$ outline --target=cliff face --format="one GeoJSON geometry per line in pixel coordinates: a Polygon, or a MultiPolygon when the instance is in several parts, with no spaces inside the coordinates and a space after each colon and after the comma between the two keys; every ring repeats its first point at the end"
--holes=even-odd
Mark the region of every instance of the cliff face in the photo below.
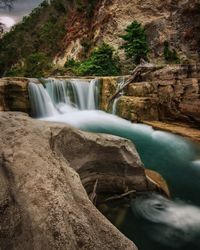
{"type": "MultiPolygon", "coordinates": [[[[55,62],[61,65],[63,65],[68,58],[80,59],[83,54],[85,49],[85,43],[89,43],[90,49],[104,40],[115,48],[118,49],[122,43],[122,39],[118,36],[124,33],[124,29],[134,20],[141,22],[145,27],[148,38],[149,46],[151,50],[150,58],[154,60],[163,60],[163,45],[164,41],[168,41],[172,48],[176,50],[181,58],[188,59],[193,62],[195,61],[199,61],[199,53],[200,35],[199,31],[200,25],[200,0],[184,1],[170,0],[166,1],[156,0],[141,1],[135,0],[99,0],[94,7],[92,15],[89,18],[85,11],[79,11],[72,9],[68,16],[67,26],[68,30],[63,42],[63,46],[64,52],[56,56],[55,62]]],[[[120,58],[124,58],[123,52],[119,50],[120,58]]]]}
{"type": "Polygon", "coordinates": [[[182,61],[188,60],[192,63],[199,61],[200,27],[200,0],[169,0],[165,1],[157,0],[150,0],[146,1],[142,0],[75,0],[71,1],[57,0],[53,0],[50,5],[44,4],[34,10],[30,17],[25,18],[21,24],[18,24],[16,28],[4,38],[0,40],[0,74],[3,75],[14,65],[23,65],[24,60],[31,54],[40,52],[46,55],[51,63],[52,61],[59,66],[63,66],[68,59],[80,60],[87,57],[91,53],[92,49],[103,41],[113,46],[119,54],[120,58],[125,69],[131,64],[126,60],[123,51],[120,47],[124,41],[118,36],[124,34],[124,29],[135,20],[141,23],[145,28],[147,34],[150,51],[149,57],[152,61],[163,62],[164,58],[163,52],[164,48],[164,41],[168,41],[171,49],[175,49],[182,61]]]}
{"type": "MultiPolygon", "coordinates": [[[[117,100],[117,115],[134,122],[155,121],[176,121],[195,124],[199,127],[200,121],[200,66],[176,66],[168,66],[142,77],[140,82],[131,83],[126,89],[124,95],[117,100]]],[[[107,110],[107,106],[110,99],[116,91],[118,78],[103,78],[102,81],[101,109],[107,110]]]]}

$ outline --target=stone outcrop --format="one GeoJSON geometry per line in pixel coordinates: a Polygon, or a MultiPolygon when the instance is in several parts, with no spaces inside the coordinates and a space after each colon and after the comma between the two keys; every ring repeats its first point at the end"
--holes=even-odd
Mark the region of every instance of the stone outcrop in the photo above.
{"type": "Polygon", "coordinates": [[[156,185],[149,181],[145,174],[144,169],[133,145],[125,139],[104,135],[96,135],[79,131],[65,125],[34,120],[22,113],[0,112],[0,219],[1,223],[0,232],[0,249],[7,249],[83,249],[87,250],[102,249],[136,249],[133,243],[124,236],[113,226],[106,219],[94,206],[88,197],[79,177],[75,170],[79,173],[86,188],[95,186],[93,181],[99,178],[97,193],[113,190],[119,192],[127,191],[131,188],[145,191],[156,189],[156,185]],[[109,179],[111,184],[104,182],[109,179]],[[91,182],[90,176],[95,177],[91,182]],[[113,176],[113,181],[109,175],[113,176]]]}
{"type": "Polygon", "coordinates": [[[0,111],[19,111],[29,113],[30,111],[30,106],[28,94],[28,79],[26,78],[20,78],[14,77],[16,78],[1,78],[0,81],[0,111]]]}
{"type": "Polygon", "coordinates": [[[51,143],[53,149],[58,155],[60,154],[69,162],[70,166],[78,172],[82,182],[88,194],[91,194],[94,188],[95,181],[99,181],[96,190],[97,193],[124,193],[128,190],[134,190],[141,191],[150,190],[154,191],[158,188],[154,185],[146,178],[143,166],[135,148],[132,143],[124,139],[108,135],[101,135],[71,130],[68,128],[64,128],[59,134],[52,138],[51,143]]]}
{"type": "MultiPolygon", "coordinates": [[[[139,82],[135,82],[130,84],[122,97],[118,100],[117,107],[117,114],[124,118],[135,122],[139,122],[153,120],[158,120],[167,121],[165,120],[179,121],[196,124],[197,126],[200,122],[200,65],[169,65],[161,69],[156,71],[145,76],[142,76],[139,82]]],[[[108,80],[104,79],[103,80],[102,95],[102,107],[104,110],[107,105],[108,101],[115,91],[117,87],[117,78],[114,91],[114,80],[111,84],[108,80]],[[108,93],[111,87],[112,92],[108,93]]]]}

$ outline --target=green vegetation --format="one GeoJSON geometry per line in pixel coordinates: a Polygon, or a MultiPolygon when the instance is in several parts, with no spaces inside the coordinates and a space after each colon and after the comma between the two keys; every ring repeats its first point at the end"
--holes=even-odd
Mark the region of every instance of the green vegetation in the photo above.
{"type": "Polygon", "coordinates": [[[7,73],[8,76],[18,76],[33,77],[37,77],[37,78],[45,76],[46,73],[49,72],[52,66],[51,67],[50,59],[43,53],[33,53],[35,54],[31,54],[24,60],[23,65],[16,65],[10,69],[7,73]]]}
{"type": "Polygon", "coordinates": [[[81,0],[75,0],[76,6],[78,10],[79,11],[81,12],[86,11],[86,13],[88,17],[92,17],[95,7],[98,1],[99,0],[87,0],[89,1],[81,0]]]}
{"type": "Polygon", "coordinates": [[[165,41],[164,44],[164,57],[166,62],[171,63],[178,63],[176,64],[180,63],[180,60],[178,56],[176,51],[173,49],[174,50],[170,50],[169,42],[167,41],[165,41]]]}
{"type": "Polygon", "coordinates": [[[38,8],[34,9],[30,15],[23,18],[22,22],[18,24],[12,28],[11,32],[5,34],[1,40],[0,38],[0,75],[20,75],[25,71],[30,76],[36,76],[27,68],[30,66],[28,58],[31,58],[31,55],[38,55],[35,57],[39,59],[38,65],[39,63],[43,69],[41,69],[40,73],[45,71],[46,67],[41,61],[45,58],[45,61],[48,61],[48,65],[53,59],[56,54],[62,51],[62,46],[61,42],[66,34],[66,27],[65,27],[67,16],[67,1],[69,5],[69,1],[61,0],[53,0],[49,6],[48,1],[44,1],[38,8]],[[43,59],[41,59],[42,54],[43,59]],[[25,64],[26,66],[26,71],[25,68],[25,64]],[[37,57],[39,55],[41,56],[37,57]]]}
{"type": "Polygon", "coordinates": [[[126,30],[125,28],[126,34],[124,35],[119,36],[125,41],[123,45],[121,46],[125,51],[127,58],[132,58],[134,62],[134,63],[138,64],[139,63],[141,58],[146,59],[149,51],[147,41],[147,37],[144,29],[141,24],[136,21],[133,21],[131,25],[127,26],[126,30]]]}
{"type": "Polygon", "coordinates": [[[120,72],[119,60],[118,56],[115,55],[112,47],[105,43],[102,44],[102,45],[97,48],[92,52],[90,57],[86,60],[81,62],[75,62],[74,60],[70,60],[65,63],[65,67],[70,70],[77,75],[85,76],[86,75],[104,76],[113,75],[119,75],[121,71],[120,72]]]}

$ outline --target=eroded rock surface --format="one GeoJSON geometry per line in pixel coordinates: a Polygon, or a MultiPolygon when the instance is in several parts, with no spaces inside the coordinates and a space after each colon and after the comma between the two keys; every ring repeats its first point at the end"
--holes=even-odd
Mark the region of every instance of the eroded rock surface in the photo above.
{"type": "MultiPolygon", "coordinates": [[[[148,121],[152,120],[156,121],[158,120],[167,121],[165,120],[181,121],[187,123],[200,124],[200,65],[169,65],[161,69],[142,77],[139,82],[135,82],[130,84],[122,97],[118,100],[117,107],[117,114],[126,119],[136,122],[148,121]]],[[[115,80],[115,88],[114,85],[114,80],[111,82],[103,78],[102,99],[102,108],[105,108],[110,98],[117,87],[117,77],[115,80]],[[111,88],[112,92],[108,93],[111,88]]]]}
{"type": "Polygon", "coordinates": [[[0,111],[18,111],[30,113],[30,106],[28,94],[28,79],[26,78],[19,78],[15,77],[13,78],[1,78],[0,81],[0,111]]]}
{"type": "MultiPolygon", "coordinates": [[[[143,190],[156,189],[155,185],[147,181],[142,164],[132,144],[126,140],[116,137],[92,134],[79,131],[63,125],[34,120],[21,113],[0,112],[0,219],[1,223],[0,232],[0,249],[7,249],[83,249],[88,250],[101,249],[136,249],[133,243],[124,236],[113,226],[106,219],[94,206],[90,201],[75,169],[82,175],[84,184],[87,169],[91,174],[94,168],[94,174],[104,175],[105,180],[111,173],[110,167],[124,180],[125,188],[133,188],[143,190]]],[[[112,182],[113,189],[121,184],[112,182]]]]}

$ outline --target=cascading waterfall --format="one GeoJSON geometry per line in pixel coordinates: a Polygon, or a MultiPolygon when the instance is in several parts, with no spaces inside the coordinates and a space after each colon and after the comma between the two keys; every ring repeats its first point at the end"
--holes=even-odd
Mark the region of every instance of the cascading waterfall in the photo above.
{"type": "Polygon", "coordinates": [[[68,113],[73,111],[82,110],[94,110],[98,109],[98,103],[97,99],[98,89],[98,80],[94,79],[90,80],[79,80],[75,79],[69,80],[65,80],[49,79],[44,81],[44,87],[42,84],[30,83],[29,86],[29,91],[30,97],[33,116],[38,118],[45,117],[49,117],[64,113],[68,113]]]}
{"type": "Polygon", "coordinates": [[[98,109],[99,103],[98,105],[99,91],[98,87],[99,85],[99,80],[95,79],[91,80],[89,87],[89,93],[88,98],[87,109],[90,110],[94,110],[98,109]]]}
{"type": "Polygon", "coordinates": [[[200,250],[200,245],[199,241],[200,235],[199,223],[200,207],[200,200],[199,196],[200,190],[200,162],[199,160],[200,152],[198,148],[190,142],[172,134],[159,131],[154,131],[150,126],[139,124],[135,124],[113,115],[97,110],[97,95],[98,81],[92,80],[93,81],[81,80],[46,80],[46,89],[41,85],[30,83],[29,87],[31,103],[34,113],[43,120],[65,123],[86,131],[105,133],[116,135],[130,139],[135,144],[138,151],[145,166],[158,172],[165,178],[168,183],[174,201],[170,201],[154,194],[147,197],[137,198],[131,202],[129,211],[123,223],[119,229],[137,244],[140,250],[172,250],[174,249],[183,250],[189,249],[194,250],[200,250]],[[191,213],[194,213],[198,218],[196,223],[191,213]],[[152,236],[155,232],[155,237],[152,236]]]}
{"type": "Polygon", "coordinates": [[[114,99],[112,107],[112,114],[115,115],[117,114],[117,104],[120,98],[121,97],[118,97],[114,99]]]}
{"type": "Polygon", "coordinates": [[[49,95],[45,90],[42,84],[37,84],[30,82],[29,85],[29,94],[31,103],[32,113],[34,117],[38,117],[53,116],[58,114],[58,112],[54,106],[51,99],[49,95]]]}
{"type": "MultiPolygon", "coordinates": [[[[112,106],[111,113],[115,115],[117,114],[117,105],[120,98],[123,94],[124,93],[120,93],[120,95],[114,99],[112,106]]],[[[117,86],[116,91],[117,91],[124,85],[125,81],[125,77],[121,77],[121,79],[120,77],[117,83],[117,86]]]]}

